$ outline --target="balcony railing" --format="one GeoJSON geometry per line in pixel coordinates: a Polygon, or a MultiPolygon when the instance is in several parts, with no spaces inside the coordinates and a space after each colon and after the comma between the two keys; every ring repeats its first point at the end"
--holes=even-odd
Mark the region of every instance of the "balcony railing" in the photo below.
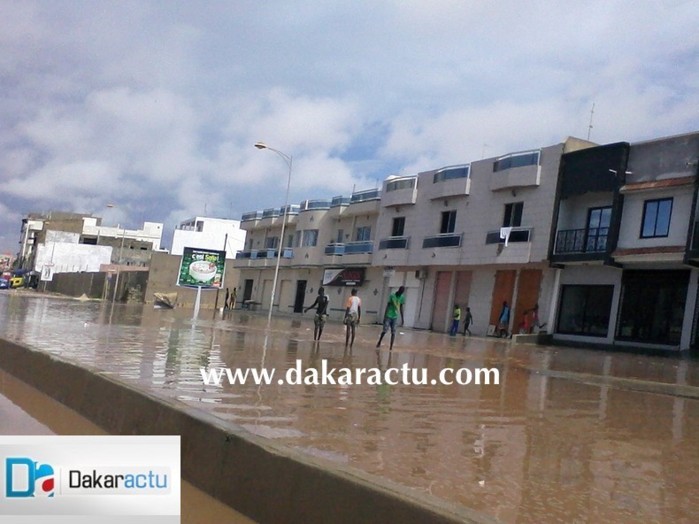
{"type": "Polygon", "coordinates": [[[566,230],[558,231],[556,239],[555,254],[594,253],[604,253],[607,248],[607,244],[609,228],[597,228],[566,230]]]}
{"type": "Polygon", "coordinates": [[[302,202],[300,206],[301,210],[318,210],[329,209],[331,206],[331,200],[307,200],[302,202]]]}
{"type": "Polygon", "coordinates": [[[373,241],[355,241],[357,242],[339,243],[330,244],[325,247],[325,255],[338,256],[356,254],[365,254],[373,252],[373,241]]]}
{"type": "MultiPolygon", "coordinates": [[[[532,232],[531,228],[527,228],[519,227],[515,228],[513,227],[507,240],[509,243],[526,242],[530,241],[532,232]]],[[[501,230],[489,231],[486,236],[486,244],[492,244],[505,243],[505,239],[501,237],[501,230]]]]}
{"type": "MultiPolygon", "coordinates": [[[[236,259],[275,259],[278,255],[278,250],[274,249],[264,249],[260,250],[240,251],[236,252],[236,259]]],[[[293,258],[293,248],[285,248],[282,250],[281,257],[284,258],[289,259],[293,258]]]]}
{"type": "Polygon", "coordinates": [[[379,250],[390,249],[407,249],[409,245],[409,237],[401,236],[396,236],[383,239],[379,242],[379,250]]]}
{"type": "Polygon", "coordinates": [[[256,220],[262,218],[262,212],[260,211],[256,211],[252,212],[244,213],[241,218],[241,221],[249,221],[256,220]]]}
{"type": "Polygon", "coordinates": [[[280,215],[281,210],[278,208],[269,208],[271,209],[267,209],[263,210],[262,214],[262,218],[269,218],[281,216],[280,215]]]}
{"type": "Polygon", "coordinates": [[[331,203],[331,207],[344,206],[349,205],[350,203],[351,198],[349,197],[337,196],[332,198],[331,203]]]}
{"type": "Polygon", "coordinates": [[[351,197],[350,202],[352,204],[366,201],[375,200],[380,198],[380,189],[371,189],[367,190],[353,193],[351,197]]]}
{"type": "Polygon", "coordinates": [[[462,234],[447,233],[437,235],[423,238],[423,248],[450,247],[460,247],[462,239],[462,234]]]}

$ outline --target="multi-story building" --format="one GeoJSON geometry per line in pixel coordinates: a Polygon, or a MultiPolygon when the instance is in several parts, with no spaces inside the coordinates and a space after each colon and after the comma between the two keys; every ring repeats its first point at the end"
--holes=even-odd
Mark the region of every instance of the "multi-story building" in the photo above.
{"type": "Polygon", "coordinates": [[[554,212],[555,241],[551,243],[551,262],[560,268],[560,282],[554,291],[554,299],[558,307],[553,333],[556,339],[569,342],[668,349],[686,349],[697,346],[697,289],[699,258],[696,221],[697,211],[697,161],[699,157],[699,132],[631,144],[621,143],[601,146],[564,155],[560,186],[554,212]]]}
{"type": "Polygon", "coordinates": [[[180,223],[174,231],[170,254],[181,256],[185,247],[189,247],[202,249],[225,250],[227,259],[234,259],[237,252],[243,250],[245,245],[246,232],[239,227],[241,221],[197,216],[180,223]]]}
{"type": "MultiPolygon", "coordinates": [[[[446,332],[454,304],[470,307],[474,318],[473,333],[484,335],[492,333],[504,301],[511,305],[510,332],[518,332],[526,311],[538,306],[539,322],[560,342],[670,349],[699,348],[699,302],[697,298],[699,257],[698,196],[699,132],[630,144],[625,142],[600,145],[571,137],[559,144],[388,179],[370,200],[371,209],[359,210],[354,200],[310,201],[289,208],[288,231],[282,254],[282,290],[278,304],[281,311],[299,311],[322,283],[343,268],[361,268],[360,297],[379,321],[388,292],[402,285],[406,287],[406,326],[446,332]]],[[[277,209],[245,214],[242,225],[252,233],[238,263],[245,283],[244,296],[268,307],[283,210],[277,209]]]]}
{"type": "Polygon", "coordinates": [[[378,225],[378,242],[373,261],[378,267],[391,268],[388,287],[406,286],[406,325],[445,332],[450,324],[453,305],[469,306],[474,317],[474,332],[484,335],[495,326],[504,301],[512,307],[510,330],[517,330],[525,312],[540,304],[539,314],[545,319],[552,310],[549,299],[554,283],[554,273],[547,262],[550,228],[561,154],[590,146],[590,142],[569,138],[563,143],[550,146],[423,172],[413,176],[387,179],[384,183],[378,225]]]}
{"type": "Polygon", "coordinates": [[[329,200],[307,200],[298,205],[293,204],[286,207],[246,213],[242,216],[241,227],[248,232],[245,249],[237,254],[235,266],[240,269],[241,281],[238,297],[244,302],[253,301],[268,309],[271,298],[277,257],[281,256],[274,308],[282,312],[300,312],[314,300],[320,286],[324,286],[330,298],[330,312],[340,316],[352,285],[361,289],[364,314],[376,315],[378,310],[378,295],[382,279],[383,268],[371,267],[371,255],[373,250],[380,197],[379,189],[355,192],[349,197],[340,196],[329,200]],[[284,216],[286,220],[283,241],[281,237],[284,216]]]}

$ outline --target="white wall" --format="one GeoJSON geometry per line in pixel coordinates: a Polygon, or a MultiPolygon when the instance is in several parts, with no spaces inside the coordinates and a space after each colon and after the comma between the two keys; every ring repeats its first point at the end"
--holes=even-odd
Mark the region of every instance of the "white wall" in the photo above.
{"type": "Polygon", "coordinates": [[[49,242],[37,245],[37,253],[34,271],[41,271],[45,264],[53,264],[54,273],[77,272],[99,272],[101,264],[110,264],[112,252],[112,246],[104,246],[59,242],[49,242]]]}

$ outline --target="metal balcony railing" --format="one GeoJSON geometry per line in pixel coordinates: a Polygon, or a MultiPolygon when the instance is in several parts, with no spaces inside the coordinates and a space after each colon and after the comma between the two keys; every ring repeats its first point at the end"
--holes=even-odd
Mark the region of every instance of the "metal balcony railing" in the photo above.
{"type": "Polygon", "coordinates": [[[379,243],[379,250],[390,249],[407,249],[409,245],[409,237],[403,236],[396,236],[383,239],[379,243]]]}
{"type": "MultiPolygon", "coordinates": [[[[264,249],[260,250],[240,251],[236,252],[236,259],[275,259],[278,255],[278,250],[274,249],[264,249]]],[[[281,256],[283,258],[289,259],[293,258],[293,248],[283,248],[281,256]]]]}
{"type": "Polygon", "coordinates": [[[248,212],[243,214],[241,218],[241,221],[249,221],[256,220],[262,218],[262,212],[260,211],[255,211],[251,212],[248,212]]]}
{"type": "Polygon", "coordinates": [[[373,253],[373,241],[355,241],[357,242],[338,243],[330,244],[325,247],[325,254],[332,256],[341,255],[362,254],[373,253]]]}
{"type": "Polygon", "coordinates": [[[592,253],[602,253],[606,251],[609,231],[608,227],[603,228],[596,228],[565,230],[558,231],[556,237],[555,254],[592,253]]]}
{"type": "Polygon", "coordinates": [[[380,198],[380,189],[371,189],[367,190],[353,193],[351,197],[350,202],[352,204],[366,201],[375,200],[380,198]]]}
{"type": "Polygon", "coordinates": [[[460,247],[462,239],[462,233],[457,234],[453,233],[446,233],[424,238],[422,248],[448,247],[460,247]]]}
{"type": "MultiPolygon", "coordinates": [[[[508,238],[508,243],[529,242],[531,238],[532,228],[518,227],[513,227],[508,238]]],[[[495,231],[489,231],[486,236],[486,244],[492,244],[505,243],[505,239],[501,238],[501,233],[499,229],[495,231]]]]}

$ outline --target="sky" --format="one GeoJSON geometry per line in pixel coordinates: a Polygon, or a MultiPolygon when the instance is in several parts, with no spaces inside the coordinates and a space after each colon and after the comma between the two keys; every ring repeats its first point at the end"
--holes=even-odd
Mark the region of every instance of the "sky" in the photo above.
{"type": "Polygon", "coordinates": [[[238,219],[245,212],[283,206],[289,170],[285,159],[271,151],[252,147],[258,140],[292,158],[290,202],[333,197],[376,187],[389,175],[408,174],[559,143],[570,135],[600,143],[633,142],[699,130],[699,10],[694,2],[677,0],[636,1],[593,0],[576,2],[499,0],[252,1],[0,0],[0,252],[17,253],[22,217],[28,213],[56,210],[90,213],[103,217],[103,224],[138,228],[145,220],[165,223],[164,246],[170,245],[173,226],[196,215],[238,219]]]}

